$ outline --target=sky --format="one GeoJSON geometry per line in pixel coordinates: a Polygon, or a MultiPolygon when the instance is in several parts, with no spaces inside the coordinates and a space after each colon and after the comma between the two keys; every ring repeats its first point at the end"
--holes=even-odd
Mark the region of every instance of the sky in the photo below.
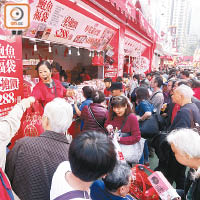
{"type": "Polygon", "coordinates": [[[191,29],[192,33],[198,34],[200,37],[200,0],[191,0],[193,12],[192,10],[191,26],[191,29]]]}

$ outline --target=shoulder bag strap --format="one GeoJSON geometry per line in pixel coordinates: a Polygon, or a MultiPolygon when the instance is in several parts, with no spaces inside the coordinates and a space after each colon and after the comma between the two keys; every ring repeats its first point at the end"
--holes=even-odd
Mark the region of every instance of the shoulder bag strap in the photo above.
{"type": "Polygon", "coordinates": [[[88,193],[86,191],[74,190],[75,191],[71,191],[59,196],[60,197],[58,197],[53,200],[67,200],[65,199],[69,200],[78,198],[85,199],[90,199],[88,193]]]}
{"type": "Polygon", "coordinates": [[[161,91],[157,91],[159,92],[154,93],[149,100],[151,100],[159,93],[163,93],[161,91]]]}
{"type": "Polygon", "coordinates": [[[89,104],[88,109],[92,117],[99,126],[101,128],[105,131],[106,134],[107,132],[107,131],[96,119],[93,112],[92,111],[90,106],[89,104]]]}
{"type": "Polygon", "coordinates": [[[190,110],[190,118],[191,124],[191,128],[197,129],[197,130],[200,135],[200,126],[198,122],[196,122],[195,118],[194,120],[194,115],[192,110],[190,110]]]}
{"type": "Polygon", "coordinates": [[[127,115],[123,121],[122,125],[121,126],[120,128],[121,132],[126,123],[129,115],[128,116],[127,115]]]}
{"type": "Polygon", "coordinates": [[[191,128],[195,128],[195,125],[194,118],[192,110],[190,110],[190,116],[191,128]]]}

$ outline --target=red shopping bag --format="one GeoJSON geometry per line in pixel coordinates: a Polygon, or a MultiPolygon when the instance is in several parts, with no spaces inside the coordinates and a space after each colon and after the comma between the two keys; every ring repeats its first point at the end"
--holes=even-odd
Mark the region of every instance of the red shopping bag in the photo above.
{"type": "Polygon", "coordinates": [[[27,110],[25,114],[25,119],[22,123],[23,136],[39,136],[42,132],[43,134],[44,130],[42,126],[42,119],[40,105],[37,101],[28,109],[27,110]]]}
{"type": "Polygon", "coordinates": [[[132,175],[133,179],[131,184],[129,193],[134,197],[139,200],[159,200],[159,197],[152,185],[148,179],[148,175],[149,176],[155,171],[153,171],[145,166],[140,164],[136,164],[132,169],[132,175]]]}
{"type": "Polygon", "coordinates": [[[12,139],[11,142],[11,146],[10,144],[9,149],[13,149],[12,148],[17,140],[25,136],[30,136],[34,137],[35,136],[39,136],[42,132],[43,134],[44,130],[42,126],[42,116],[40,107],[41,105],[36,101],[24,114],[21,120],[21,125],[19,130],[12,139]]]}

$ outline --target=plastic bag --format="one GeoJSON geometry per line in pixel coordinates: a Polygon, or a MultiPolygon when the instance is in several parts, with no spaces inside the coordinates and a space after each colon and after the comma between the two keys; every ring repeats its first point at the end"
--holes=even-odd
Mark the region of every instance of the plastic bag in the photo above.
{"type": "Polygon", "coordinates": [[[148,179],[148,175],[149,177],[153,172],[152,170],[148,168],[144,165],[136,164],[132,169],[132,182],[131,184],[129,193],[134,197],[137,199],[142,200],[159,200],[159,197],[157,193],[148,179]]]}

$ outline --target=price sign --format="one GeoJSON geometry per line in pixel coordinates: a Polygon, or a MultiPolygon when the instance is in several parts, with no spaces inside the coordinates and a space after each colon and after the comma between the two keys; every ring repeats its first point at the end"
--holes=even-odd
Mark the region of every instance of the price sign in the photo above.
{"type": "Polygon", "coordinates": [[[23,91],[23,85],[22,54],[22,42],[20,37],[18,36],[14,36],[8,37],[4,36],[0,36],[0,117],[7,115],[8,113],[16,103],[22,99],[23,91]]]}

